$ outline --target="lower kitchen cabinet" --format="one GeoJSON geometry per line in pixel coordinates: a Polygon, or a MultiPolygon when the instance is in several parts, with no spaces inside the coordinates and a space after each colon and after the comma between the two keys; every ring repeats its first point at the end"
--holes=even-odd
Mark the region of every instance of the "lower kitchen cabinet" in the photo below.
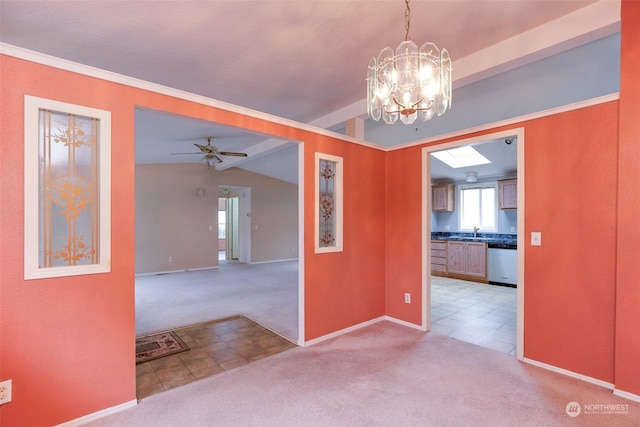
{"type": "Polygon", "coordinates": [[[438,276],[447,276],[447,241],[441,241],[431,240],[431,274],[438,276]]]}
{"type": "Polygon", "coordinates": [[[447,276],[452,277],[457,277],[462,279],[479,281],[483,282],[487,282],[487,244],[479,242],[447,241],[447,276]]]}

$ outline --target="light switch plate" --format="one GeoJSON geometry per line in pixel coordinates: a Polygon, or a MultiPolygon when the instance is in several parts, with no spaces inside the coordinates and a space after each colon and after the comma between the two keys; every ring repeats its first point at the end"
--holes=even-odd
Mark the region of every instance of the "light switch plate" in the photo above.
{"type": "Polygon", "coordinates": [[[541,246],[541,232],[531,232],[531,245],[534,246],[541,246]]]}

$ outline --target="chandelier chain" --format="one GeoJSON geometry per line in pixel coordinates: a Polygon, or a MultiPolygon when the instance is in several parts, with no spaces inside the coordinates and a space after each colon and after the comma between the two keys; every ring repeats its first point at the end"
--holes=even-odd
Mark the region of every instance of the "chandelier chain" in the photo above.
{"type": "Polygon", "coordinates": [[[405,41],[409,41],[410,20],[410,11],[409,0],[405,0],[406,5],[405,16],[405,26],[406,32],[405,37],[405,41]]]}

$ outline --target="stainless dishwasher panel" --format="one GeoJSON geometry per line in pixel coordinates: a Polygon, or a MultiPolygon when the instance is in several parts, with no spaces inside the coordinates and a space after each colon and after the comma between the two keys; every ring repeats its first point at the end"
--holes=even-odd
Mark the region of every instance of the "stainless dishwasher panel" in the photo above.
{"type": "Polygon", "coordinates": [[[513,249],[488,248],[488,278],[489,282],[502,283],[516,285],[517,283],[517,250],[513,249]]]}

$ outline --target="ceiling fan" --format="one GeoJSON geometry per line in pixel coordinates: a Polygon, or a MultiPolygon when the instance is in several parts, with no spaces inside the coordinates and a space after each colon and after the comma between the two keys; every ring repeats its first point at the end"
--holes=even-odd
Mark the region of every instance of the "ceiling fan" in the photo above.
{"type": "Polygon", "coordinates": [[[211,141],[214,137],[208,136],[204,138],[207,141],[207,145],[204,145],[196,143],[194,144],[201,152],[177,153],[171,153],[171,155],[177,155],[192,154],[205,155],[200,161],[211,166],[217,163],[221,163],[222,159],[218,155],[227,156],[247,157],[247,153],[235,152],[219,151],[217,147],[211,145],[211,141]]]}

